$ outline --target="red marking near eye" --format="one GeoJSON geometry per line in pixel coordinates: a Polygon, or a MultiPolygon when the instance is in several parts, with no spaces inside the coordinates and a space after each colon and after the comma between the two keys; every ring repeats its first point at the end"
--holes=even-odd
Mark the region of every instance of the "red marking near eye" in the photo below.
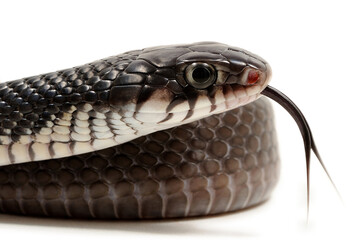
{"type": "Polygon", "coordinates": [[[259,79],[260,75],[258,71],[256,70],[250,70],[248,73],[247,83],[250,85],[254,85],[253,84],[257,83],[257,82],[259,79]]]}

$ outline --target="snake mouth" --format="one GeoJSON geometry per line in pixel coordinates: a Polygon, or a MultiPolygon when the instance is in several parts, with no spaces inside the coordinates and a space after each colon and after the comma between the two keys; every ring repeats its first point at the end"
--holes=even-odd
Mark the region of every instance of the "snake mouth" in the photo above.
{"type": "Polygon", "coordinates": [[[301,133],[303,139],[305,151],[306,164],[307,184],[307,210],[309,211],[310,184],[310,164],[311,150],[314,153],[337,193],[340,198],[341,198],[340,194],[328,171],[327,170],[323,161],[315,144],[311,130],[309,125],[306,119],[303,114],[293,101],[283,93],[275,88],[268,85],[261,93],[263,95],[273,100],[282,106],[293,118],[297,124],[301,133]]]}
{"type": "Polygon", "coordinates": [[[240,85],[234,84],[229,85],[217,86],[210,97],[207,93],[197,95],[196,99],[185,101],[177,105],[167,112],[161,113],[139,112],[135,113],[134,118],[143,122],[149,121],[153,122],[155,119],[159,119],[157,123],[162,125],[177,124],[180,122],[184,123],[188,123],[214,114],[218,114],[247,104],[254,101],[260,97],[260,92],[249,92],[247,89],[240,85]]]}

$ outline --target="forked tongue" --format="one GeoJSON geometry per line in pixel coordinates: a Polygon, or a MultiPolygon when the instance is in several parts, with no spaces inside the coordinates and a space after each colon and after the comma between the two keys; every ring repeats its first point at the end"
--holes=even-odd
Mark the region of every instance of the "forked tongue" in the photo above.
{"type": "Polygon", "coordinates": [[[310,162],[311,150],[313,151],[327,175],[338,195],[341,199],[339,192],[325,166],[316,147],[310,128],[304,116],[298,107],[284,94],[280,91],[270,86],[268,86],[260,93],[266,96],[279,103],[282,107],[286,109],[296,122],[301,132],[303,138],[305,150],[306,161],[307,183],[307,217],[309,213],[310,186],[310,162]]]}

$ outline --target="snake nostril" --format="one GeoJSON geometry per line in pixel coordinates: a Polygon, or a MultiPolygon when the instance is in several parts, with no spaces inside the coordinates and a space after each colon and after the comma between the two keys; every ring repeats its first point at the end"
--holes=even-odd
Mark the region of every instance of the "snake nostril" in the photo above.
{"type": "Polygon", "coordinates": [[[248,85],[252,85],[258,82],[259,78],[260,78],[260,74],[259,71],[255,70],[250,70],[247,77],[247,83],[248,85]]]}

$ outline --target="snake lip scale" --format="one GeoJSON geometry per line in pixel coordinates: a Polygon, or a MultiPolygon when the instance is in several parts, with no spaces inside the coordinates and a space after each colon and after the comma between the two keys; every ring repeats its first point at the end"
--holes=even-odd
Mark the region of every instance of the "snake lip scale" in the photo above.
{"type": "Polygon", "coordinates": [[[282,105],[293,117],[299,126],[305,145],[309,201],[309,185],[310,151],[314,152],[327,173],[314,142],[310,128],[303,114],[289,98],[276,89],[268,85],[271,77],[271,66],[262,58],[243,49],[213,42],[200,42],[191,44],[160,46],[131,51],[73,68],[7,82],[0,85],[0,212],[16,214],[55,217],[122,219],[168,218],[208,215],[238,210],[253,206],[267,199],[278,179],[279,161],[272,110],[268,101],[260,96],[267,96],[282,105]]]}

